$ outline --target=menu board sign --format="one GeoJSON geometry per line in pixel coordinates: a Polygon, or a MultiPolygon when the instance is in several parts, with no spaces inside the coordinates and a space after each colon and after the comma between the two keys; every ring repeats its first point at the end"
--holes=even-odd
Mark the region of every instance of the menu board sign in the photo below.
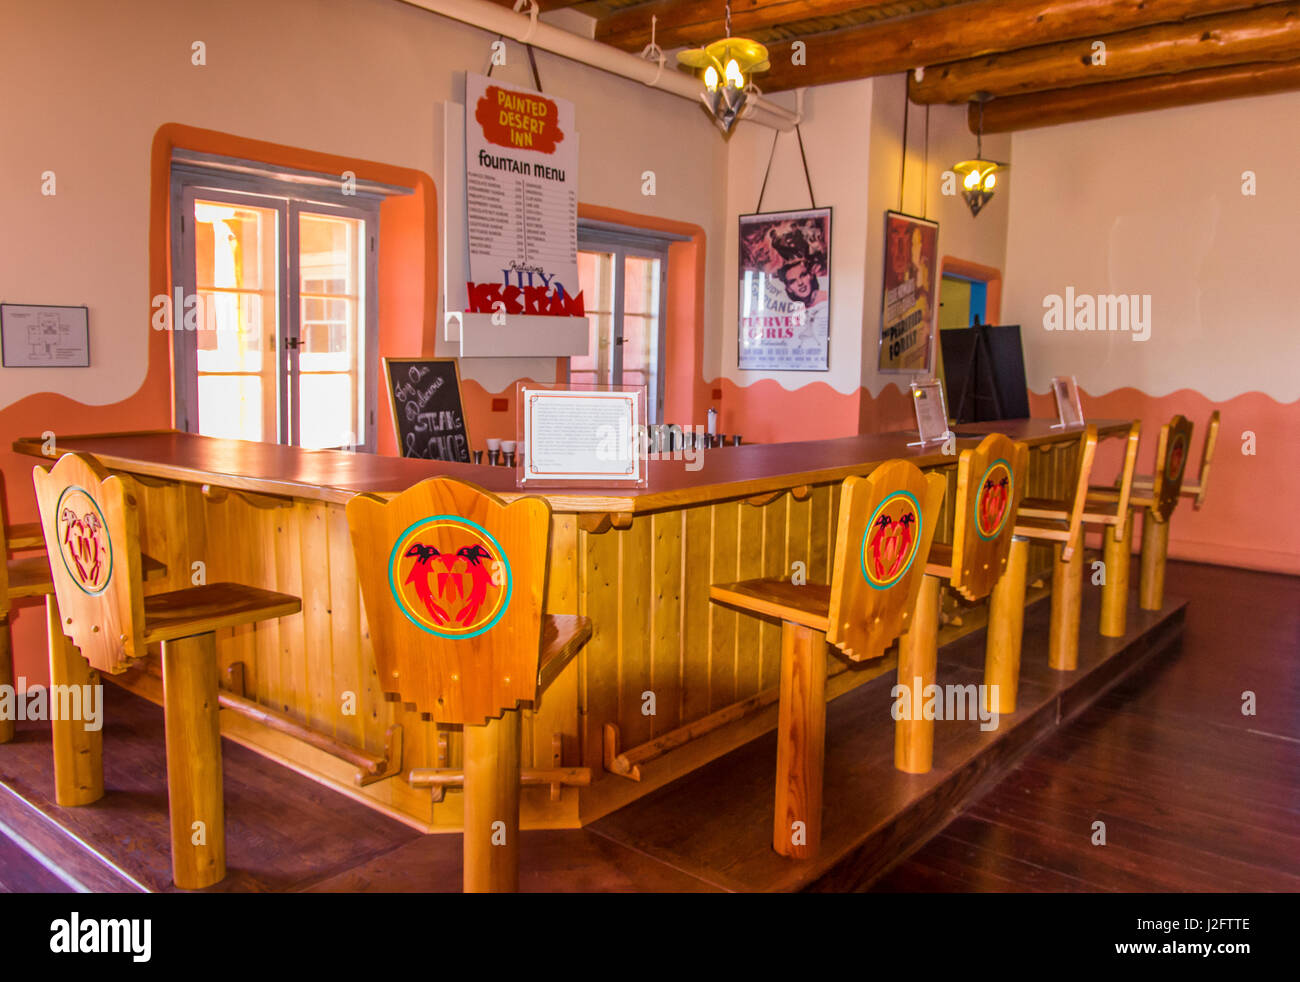
{"type": "Polygon", "coordinates": [[[463,407],[457,361],[451,359],[384,358],[384,364],[396,434],[402,456],[434,460],[470,462],[470,445],[463,407]]]}
{"type": "Polygon", "coordinates": [[[495,82],[482,75],[467,73],[465,126],[468,263],[468,312],[583,317],[584,307],[577,267],[577,196],[578,152],[573,103],[495,82]]]}

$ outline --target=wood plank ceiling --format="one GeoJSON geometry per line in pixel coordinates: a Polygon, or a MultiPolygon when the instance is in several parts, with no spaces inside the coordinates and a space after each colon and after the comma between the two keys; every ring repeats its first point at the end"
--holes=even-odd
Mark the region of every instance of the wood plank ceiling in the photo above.
{"type": "MultiPolygon", "coordinates": [[[[913,70],[908,83],[914,103],[972,103],[968,119],[973,130],[978,116],[972,100],[985,94],[984,131],[996,132],[1264,93],[1300,89],[1300,3],[1246,3],[1241,0],[732,0],[732,32],[767,44],[773,68],[755,79],[765,93],[913,70]],[[792,57],[800,41],[804,45],[802,65],[792,57]]],[[[656,41],[666,51],[705,44],[724,35],[724,0],[538,0],[543,10],[571,7],[596,19],[596,39],[625,51],[640,52],[649,41],[652,16],[657,18],[656,41]]],[[[494,0],[509,7],[514,0],[494,0]]]]}

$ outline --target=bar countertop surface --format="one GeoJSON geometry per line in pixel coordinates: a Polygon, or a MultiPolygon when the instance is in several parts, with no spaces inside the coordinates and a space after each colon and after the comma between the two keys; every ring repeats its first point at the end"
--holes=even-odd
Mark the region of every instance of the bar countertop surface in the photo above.
{"type": "MultiPolygon", "coordinates": [[[[13,445],[15,452],[48,459],[62,452],[79,451],[95,455],[107,468],[151,477],[265,494],[342,503],[357,493],[395,494],[427,477],[444,475],[472,482],[509,500],[528,493],[546,497],[556,510],[570,512],[645,512],[695,502],[761,494],[863,474],[875,465],[894,458],[908,459],[923,467],[954,462],[938,445],[929,448],[909,447],[916,433],[899,431],[812,441],[727,447],[698,451],[698,460],[649,460],[647,487],[611,488],[574,487],[525,489],[516,488],[514,468],[423,460],[206,437],[173,429],[60,437],[53,455],[44,452],[45,441],[35,437],[18,439],[13,445]]],[[[1060,442],[1082,432],[1080,427],[1063,430],[1045,419],[1022,419],[957,425],[957,449],[974,446],[985,433],[998,432],[1032,445],[1060,442]]],[[[1128,420],[1091,420],[1103,438],[1127,432],[1128,420]]]]}

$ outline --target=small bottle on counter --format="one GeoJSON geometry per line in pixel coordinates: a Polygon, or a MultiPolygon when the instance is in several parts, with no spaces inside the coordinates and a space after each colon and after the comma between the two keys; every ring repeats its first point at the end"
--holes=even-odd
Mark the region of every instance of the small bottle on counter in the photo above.
{"type": "Polygon", "coordinates": [[[498,466],[501,450],[501,440],[489,437],[486,442],[489,466],[498,466]]]}

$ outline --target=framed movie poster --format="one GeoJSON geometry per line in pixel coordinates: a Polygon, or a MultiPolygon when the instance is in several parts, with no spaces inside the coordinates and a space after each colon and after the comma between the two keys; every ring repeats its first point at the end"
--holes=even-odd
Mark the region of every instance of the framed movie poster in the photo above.
{"type": "Polygon", "coordinates": [[[878,369],[882,372],[930,372],[932,343],[939,299],[937,245],[938,223],[892,211],[886,213],[882,324],[878,369]]]}
{"type": "Polygon", "coordinates": [[[767,371],[829,371],[829,351],[831,208],[743,215],[739,219],[739,325],[738,368],[767,371]]]}

